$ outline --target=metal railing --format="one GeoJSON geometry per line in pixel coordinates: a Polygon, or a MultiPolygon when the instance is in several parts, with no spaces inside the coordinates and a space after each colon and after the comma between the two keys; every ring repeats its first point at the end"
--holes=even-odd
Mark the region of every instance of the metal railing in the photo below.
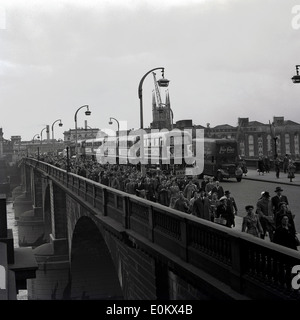
{"type": "Polygon", "coordinates": [[[202,270],[225,283],[238,292],[255,299],[287,299],[300,300],[300,290],[293,289],[291,285],[294,276],[291,272],[292,267],[300,264],[300,252],[280,246],[252,236],[178,211],[100,184],[96,182],[34,159],[26,158],[24,164],[42,172],[55,182],[60,184],[77,195],[79,202],[87,202],[92,208],[93,212],[97,215],[108,216],[120,224],[131,237],[138,235],[138,239],[143,239],[144,245],[154,244],[182,261],[202,270]]]}

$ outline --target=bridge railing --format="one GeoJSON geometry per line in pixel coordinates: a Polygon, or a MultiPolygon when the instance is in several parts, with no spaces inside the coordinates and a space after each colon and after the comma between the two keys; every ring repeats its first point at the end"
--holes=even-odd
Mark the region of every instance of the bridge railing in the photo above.
{"type": "Polygon", "coordinates": [[[111,188],[48,164],[27,158],[25,164],[43,172],[54,180],[70,190],[78,196],[78,201],[86,202],[92,207],[96,214],[109,217],[120,224],[130,236],[136,239],[141,247],[155,245],[162,249],[163,253],[180,259],[220,280],[229,285],[236,291],[257,299],[293,299],[300,300],[300,291],[292,288],[292,279],[295,275],[291,274],[292,267],[300,264],[300,252],[280,246],[238,231],[195,217],[147,200],[111,188]]]}

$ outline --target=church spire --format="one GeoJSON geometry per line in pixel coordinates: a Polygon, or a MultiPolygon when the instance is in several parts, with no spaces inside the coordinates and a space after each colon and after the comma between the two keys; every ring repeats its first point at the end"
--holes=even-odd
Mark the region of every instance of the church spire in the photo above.
{"type": "Polygon", "coordinates": [[[166,96],[165,103],[166,107],[170,107],[170,101],[169,92],[170,91],[166,90],[166,96]]]}
{"type": "Polygon", "coordinates": [[[152,91],[152,109],[155,109],[157,107],[155,93],[156,92],[152,91]]]}

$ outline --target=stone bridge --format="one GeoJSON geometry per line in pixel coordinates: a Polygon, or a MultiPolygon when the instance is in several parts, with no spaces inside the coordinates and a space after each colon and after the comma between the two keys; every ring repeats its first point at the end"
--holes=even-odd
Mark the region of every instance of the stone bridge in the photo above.
{"type": "Polygon", "coordinates": [[[114,299],[173,300],[181,299],[214,300],[240,300],[263,299],[300,300],[300,292],[291,287],[292,279],[295,275],[291,273],[292,267],[300,264],[299,252],[276,245],[249,235],[169,208],[108,187],[35,159],[25,158],[22,162],[22,185],[13,191],[15,217],[18,221],[19,247],[31,246],[38,264],[36,279],[27,279],[28,299],[99,299],[103,300],[114,299]]]}

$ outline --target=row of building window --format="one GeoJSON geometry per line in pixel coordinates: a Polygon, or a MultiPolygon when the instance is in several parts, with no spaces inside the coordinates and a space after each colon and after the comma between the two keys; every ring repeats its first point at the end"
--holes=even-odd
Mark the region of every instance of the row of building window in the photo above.
{"type": "MultiPolygon", "coordinates": [[[[257,140],[257,148],[258,156],[269,155],[269,156],[273,154],[273,149],[272,151],[273,146],[272,139],[271,135],[267,135],[266,139],[268,144],[265,147],[264,145],[262,136],[259,136],[257,140]]],[[[284,146],[282,146],[281,136],[278,136],[276,143],[277,149],[277,153],[279,156],[283,154],[291,154],[291,141],[290,134],[286,133],[284,136],[284,146]]],[[[253,135],[248,135],[248,154],[246,155],[245,145],[244,141],[240,141],[240,152],[241,156],[247,156],[252,157],[256,156],[255,151],[255,143],[253,135]]],[[[299,135],[297,132],[293,137],[294,155],[298,158],[300,153],[299,140],[299,135]]]]}

